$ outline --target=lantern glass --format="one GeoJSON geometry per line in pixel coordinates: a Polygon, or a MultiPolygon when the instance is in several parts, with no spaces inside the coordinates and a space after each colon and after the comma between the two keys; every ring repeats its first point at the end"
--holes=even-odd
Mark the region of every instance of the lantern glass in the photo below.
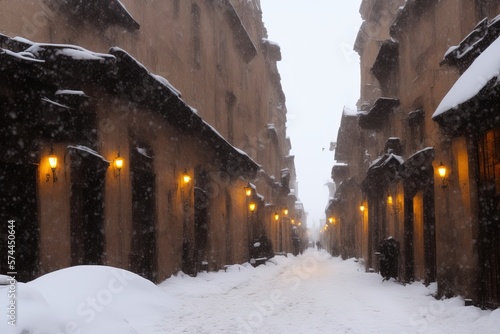
{"type": "Polygon", "coordinates": [[[275,213],[274,216],[275,221],[278,221],[279,219],[279,214],[277,213],[275,213]]]}
{"type": "Polygon", "coordinates": [[[254,212],[256,208],[256,204],[254,202],[250,202],[249,205],[249,210],[252,212],[254,212]]]}
{"type": "Polygon", "coordinates": [[[58,160],[57,156],[53,155],[55,154],[50,154],[48,157],[49,164],[51,169],[54,170],[56,169],[58,160]]]}
{"type": "Polygon", "coordinates": [[[248,198],[249,197],[252,195],[252,188],[249,186],[247,186],[243,189],[245,189],[245,194],[248,198]]]}
{"type": "Polygon", "coordinates": [[[114,162],[115,166],[118,170],[121,170],[123,167],[124,163],[124,159],[122,157],[118,156],[115,160],[114,162]]]}
{"type": "Polygon", "coordinates": [[[364,212],[365,208],[364,204],[361,204],[359,208],[361,212],[364,212]]]}
{"type": "Polygon", "coordinates": [[[185,170],[182,176],[184,184],[185,183],[189,183],[191,181],[191,177],[187,172],[187,170],[185,170]]]}
{"type": "Polygon", "coordinates": [[[438,173],[441,178],[445,178],[446,176],[447,171],[446,166],[444,166],[442,162],[441,162],[439,166],[438,167],[438,173]]]}

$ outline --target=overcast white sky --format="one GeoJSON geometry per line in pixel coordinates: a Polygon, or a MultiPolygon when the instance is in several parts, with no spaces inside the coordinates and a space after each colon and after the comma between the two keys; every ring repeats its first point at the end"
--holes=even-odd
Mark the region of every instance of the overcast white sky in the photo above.
{"type": "Polygon", "coordinates": [[[359,71],[359,57],[352,49],[361,21],[359,9],[362,0],[261,0],[264,21],[270,39],[280,45],[283,59],[278,63],[288,112],[287,133],[292,142],[292,153],[295,157],[300,198],[309,214],[309,227],[325,217],[324,210],[328,201],[328,189],[324,184],[330,180],[334,152],[329,151],[329,143],[336,140],[341,115],[344,105],[354,108],[359,97],[360,86],[359,71]]]}

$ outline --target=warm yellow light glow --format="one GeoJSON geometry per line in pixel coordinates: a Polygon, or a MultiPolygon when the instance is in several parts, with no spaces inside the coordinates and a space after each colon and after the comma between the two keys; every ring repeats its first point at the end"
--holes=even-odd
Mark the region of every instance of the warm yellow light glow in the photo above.
{"type": "Polygon", "coordinates": [[[295,224],[295,219],[291,219],[291,223],[294,224],[295,224]]]}
{"type": "Polygon", "coordinates": [[[360,211],[363,212],[365,211],[365,207],[364,204],[361,204],[359,207],[360,211]]]}
{"type": "Polygon", "coordinates": [[[446,166],[442,163],[442,161],[438,167],[438,173],[440,177],[444,179],[446,176],[447,171],[446,166]]]}
{"type": "Polygon", "coordinates": [[[185,168],[183,175],[182,173],[183,182],[185,183],[189,183],[191,181],[191,177],[188,173],[186,169],[185,168]]]}
{"type": "Polygon", "coordinates": [[[124,159],[122,157],[118,156],[114,161],[114,166],[115,164],[116,169],[120,171],[123,167],[124,163],[124,159]]]}
{"type": "Polygon", "coordinates": [[[256,208],[256,204],[254,202],[250,202],[249,205],[249,210],[252,212],[254,212],[256,208]]]}
{"type": "Polygon", "coordinates": [[[245,190],[245,194],[248,198],[249,197],[252,195],[252,187],[251,189],[250,185],[249,185],[244,188],[245,190]]]}
{"type": "Polygon", "coordinates": [[[55,154],[50,154],[48,157],[48,161],[51,169],[54,171],[56,169],[58,160],[57,156],[53,155],[55,154]]]}
{"type": "Polygon", "coordinates": [[[284,208],[283,211],[284,215],[287,216],[289,212],[287,208],[284,208]]]}
{"type": "Polygon", "coordinates": [[[393,203],[393,199],[391,195],[388,195],[387,199],[387,203],[390,205],[394,204],[393,203]]]}
{"type": "Polygon", "coordinates": [[[334,219],[335,218],[331,217],[327,219],[329,220],[329,222],[333,224],[334,223],[334,219]]]}
{"type": "Polygon", "coordinates": [[[279,219],[279,214],[276,212],[274,215],[275,222],[276,221],[280,220],[279,219]]]}

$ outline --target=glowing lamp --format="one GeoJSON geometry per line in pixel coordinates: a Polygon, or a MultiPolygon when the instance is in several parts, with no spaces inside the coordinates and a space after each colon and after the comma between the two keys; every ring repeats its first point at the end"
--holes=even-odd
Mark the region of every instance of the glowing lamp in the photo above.
{"type": "Polygon", "coordinates": [[[245,188],[244,186],[245,194],[248,198],[249,197],[252,195],[252,187],[251,189],[250,184],[248,184],[245,188]]]}
{"type": "Polygon", "coordinates": [[[441,178],[445,178],[446,176],[447,169],[446,168],[442,162],[440,162],[440,165],[438,167],[438,173],[441,178]]]}
{"type": "Polygon", "coordinates": [[[124,163],[124,159],[122,157],[118,156],[114,161],[115,168],[120,172],[123,167],[124,163]]]}
{"type": "Polygon", "coordinates": [[[441,177],[442,181],[441,187],[443,188],[443,189],[447,187],[446,177],[447,171],[447,169],[445,165],[441,162],[440,163],[438,167],[438,175],[441,177]]]}
{"type": "MultiPolygon", "coordinates": [[[[52,146],[49,154],[47,158],[48,158],[48,162],[52,172],[53,182],[54,184],[58,179],[56,173],[57,163],[58,165],[58,159],[56,155],[54,153],[53,148],[52,146]]],[[[47,173],[46,176],[46,182],[49,182],[50,178],[50,173],[47,173]]]]}
{"type": "Polygon", "coordinates": [[[57,166],[58,158],[54,154],[50,154],[48,157],[49,164],[52,171],[56,171],[55,170],[57,166]]]}
{"type": "Polygon", "coordinates": [[[191,180],[191,176],[188,174],[187,169],[185,169],[182,175],[183,182],[186,184],[190,182],[191,180]]]}

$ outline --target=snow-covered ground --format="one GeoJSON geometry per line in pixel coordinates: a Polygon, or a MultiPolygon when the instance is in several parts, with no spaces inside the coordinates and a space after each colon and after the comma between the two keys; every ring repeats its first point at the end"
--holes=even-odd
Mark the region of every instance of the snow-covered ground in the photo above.
{"type": "MultiPolygon", "coordinates": [[[[310,249],[300,256],[276,257],[265,265],[254,268],[249,265],[233,265],[226,272],[204,273],[195,278],[180,274],[156,286],[136,275],[116,268],[91,266],[70,268],[49,274],[27,284],[17,283],[16,328],[8,325],[8,316],[0,323],[0,333],[107,333],[138,333],[142,334],[161,333],[177,334],[184,333],[350,333],[426,333],[481,334],[498,333],[500,326],[500,310],[486,311],[471,306],[465,307],[461,297],[438,301],[431,296],[435,291],[435,286],[426,287],[419,283],[404,286],[392,281],[383,282],[380,275],[366,272],[353,260],[342,261],[325,253],[310,249]]],[[[0,305],[8,314],[8,285],[0,287],[0,305]]]]}

